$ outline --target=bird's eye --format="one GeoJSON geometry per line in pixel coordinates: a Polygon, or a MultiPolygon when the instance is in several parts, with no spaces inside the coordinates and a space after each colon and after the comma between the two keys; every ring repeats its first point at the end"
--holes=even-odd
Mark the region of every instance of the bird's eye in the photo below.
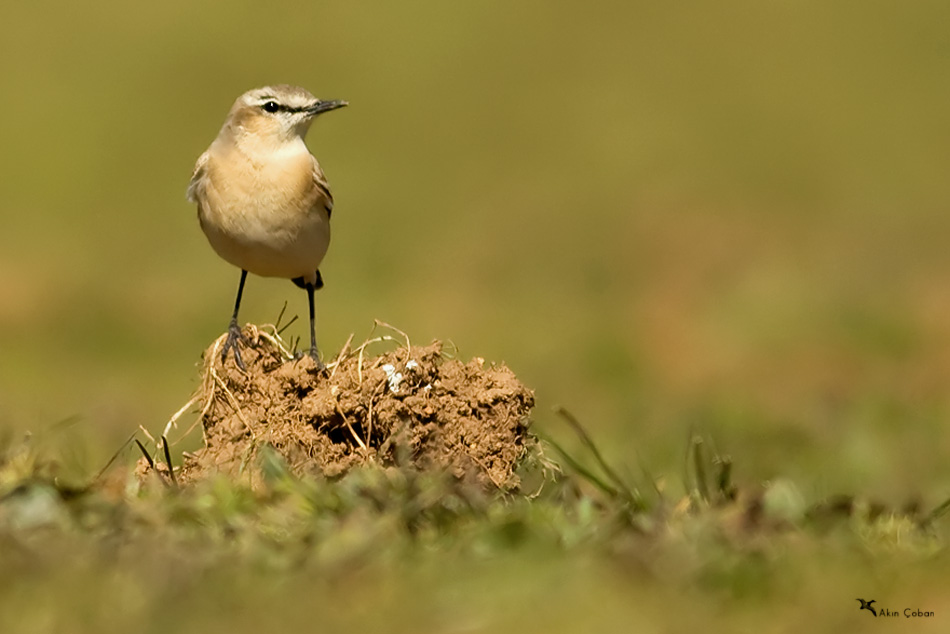
{"type": "Polygon", "coordinates": [[[279,104],[274,101],[267,101],[261,106],[265,111],[269,113],[276,113],[279,109],[279,104]]]}

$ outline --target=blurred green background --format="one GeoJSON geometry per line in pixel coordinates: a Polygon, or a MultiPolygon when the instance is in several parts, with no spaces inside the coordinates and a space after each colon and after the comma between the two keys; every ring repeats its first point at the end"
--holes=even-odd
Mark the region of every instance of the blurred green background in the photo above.
{"type": "MultiPolygon", "coordinates": [[[[508,2],[65,3],[41,1],[0,7],[0,52],[3,92],[0,122],[0,426],[20,433],[76,415],[92,461],[104,460],[139,425],[158,431],[196,387],[198,355],[226,327],[239,274],[209,248],[183,195],[195,160],[214,137],[236,95],[250,88],[277,82],[298,83],[323,98],[347,98],[352,106],[321,118],[307,139],[330,179],[336,199],[333,243],[322,270],[328,286],[318,295],[318,338],[326,355],[336,352],[351,332],[364,337],[376,318],[395,324],[421,344],[435,338],[455,341],[463,355],[507,362],[538,395],[537,425],[561,434],[551,406],[563,404],[591,428],[611,461],[677,478],[691,429],[706,433],[735,458],[741,481],[793,477],[809,498],[840,491],[861,492],[895,503],[919,495],[932,504],[950,491],[950,397],[950,215],[950,30],[950,6],[942,2],[508,2]]],[[[274,322],[285,300],[294,314],[306,315],[305,295],[288,282],[250,278],[241,317],[248,322],[274,322]]],[[[290,332],[305,334],[303,319],[290,332]]]]}

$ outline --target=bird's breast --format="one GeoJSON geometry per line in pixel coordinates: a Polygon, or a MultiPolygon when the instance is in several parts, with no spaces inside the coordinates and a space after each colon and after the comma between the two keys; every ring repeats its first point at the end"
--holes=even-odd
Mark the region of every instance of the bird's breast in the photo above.
{"type": "Polygon", "coordinates": [[[315,182],[313,157],[305,150],[297,153],[280,153],[264,159],[234,151],[221,156],[210,155],[206,169],[203,200],[199,202],[199,217],[203,229],[217,252],[236,265],[261,275],[295,277],[315,270],[326,252],[330,234],[325,195],[315,182]]]}
{"type": "Polygon", "coordinates": [[[240,157],[230,160],[209,161],[206,188],[206,215],[223,229],[238,235],[251,236],[262,232],[268,241],[283,236],[289,238],[302,227],[327,222],[322,193],[313,180],[313,163],[309,152],[292,156],[283,156],[268,160],[240,157]]]}

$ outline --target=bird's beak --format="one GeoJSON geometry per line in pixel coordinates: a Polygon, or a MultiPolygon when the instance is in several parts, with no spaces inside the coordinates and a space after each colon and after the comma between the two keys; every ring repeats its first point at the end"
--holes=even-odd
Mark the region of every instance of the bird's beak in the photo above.
{"type": "Polygon", "coordinates": [[[313,104],[305,109],[311,116],[315,116],[321,113],[340,108],[348,105],[348,102],[341,100],[327,100],[329,101],[318,100],[313,104]]]}

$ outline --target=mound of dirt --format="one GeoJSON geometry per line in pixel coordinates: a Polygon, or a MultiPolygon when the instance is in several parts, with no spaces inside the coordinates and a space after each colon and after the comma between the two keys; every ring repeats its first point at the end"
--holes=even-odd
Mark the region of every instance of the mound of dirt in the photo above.
{"type": "Polygon", "coordinates": [[[238,368],[230,355],[223,365],[220,359],[221,338],[205,352],[201,390],[194,402],[200,403],[205,447],[187,455],[176,477],[179,482],[195,481],[216,473],[259,478],[256,455],[264,445],[273,447],[296,475],[319,474],[332,478],[362,464],[447,470],[460,479],[471,479],[486,487],[513,490],[520,484],[515,469],[535,442],[527,430],[534,396],[505,365],[486,364],[481,358],[465,363],[444,356],[440,341],[424,347],[401,347],[374,357],[366,356],[367,346],[391,337],[377,337],[352,350],[347,347],[322,371],[309,356],[294,360],[281,339],[272,332],[248,324],[242,332],[248,343],[241,350],[247,371],[238,368]]]}

